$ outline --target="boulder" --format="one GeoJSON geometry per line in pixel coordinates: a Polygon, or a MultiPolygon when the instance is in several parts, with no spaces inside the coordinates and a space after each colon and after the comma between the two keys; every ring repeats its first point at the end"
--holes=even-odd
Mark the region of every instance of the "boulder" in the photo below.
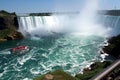
{"type": "Polygon", "coordinates": [[[53,80],[53,78],[54,76],[50,74],[46,74],[45,77],[46,80],[53,80]]]}

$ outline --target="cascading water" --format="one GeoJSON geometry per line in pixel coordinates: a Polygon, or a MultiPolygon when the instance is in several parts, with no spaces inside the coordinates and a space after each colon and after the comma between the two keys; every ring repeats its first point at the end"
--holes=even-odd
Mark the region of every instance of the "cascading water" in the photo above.
{"type": "Polygon", "coordinates": [[[106,15],[106,17],[104,16],[101,17],[105,19],[103,21],[101,20],[102,21],[104,26],[108,29],[109,29],[108,34],[107,32],[108,36],[112,37],[110,36],[115,36],[119,34],[120,34],[120,16],[112,16],[106,15]]]}
{"type": "Polygon", "coordinates": [[[25,36],[28,32],[30,35],[36,35],[34,34],[39,35],[44,35],[45,37],[46,34],[50,34],[51,31],[54,31],[55,27],[56,29],[59,23],[56,18],[55,16],[29,16],[27,17],[20,17],[19,20],[19,27],[20,25],[19,31],[21,31],[25,36]]]}
{"type": "MultiPolygon", "coordinates": [[[[90,24],[86,22],[87,23],[82,22],[81,19],[79,21],[77,17],[76,19],[77,16],[75,16],[75,14],[74,15],[73,13],[74,17],[72,16],[73,17],[69,16],[56,16],[58,15],[52,16],[35,16],[23,17],[19,17],[19,27],[20,25],[19,31],[20,31],[25,35],[29,33],[32,36],[38,35],[39,36],[43,36],[50,35],[54,33],[78,33],[85,34],[85,33],[89,34],[93,34],[97,32],[99,33],[95,35],[103,35],[102,33],[106,34],[105,33],[105,28],[102,27],[97,25],[96,26],[94,25],[93,27],[93,24],[90,24]],[[79,22],[80,21],[79,25],[77,22],[79,22]],[[100,31],[101,29],[102,31],[102,32],[100,31]],[[83,24],[80,23],[85,23],[83,24]]],[[[77,13],[76,15],[80,16],[77,13]]]]}
{"type": "Polygon", "coordinates": [[[34,16],[20,17],[18,18],[19,24],[19,31],[21,31],[25,36],[27,35],[41,37],[39,36],[44,36],[53,35],[55,33],[78,33],[84,35],[94,35],[105,36],[117,35],[118,32],[119,35],[119,28],[118,30],[119,22],[119,17],[111,16],[105,16],[97,15],[98,4],[98,0],[93,0],[91,1],[87,1],[85,8],[82,9],[80,13],[80,14],[66,15],[54,15],[54,14],[50,16],[34,16]],[[116,29],[117,31],[116,33],[115,31],[116,29]],[[101,20],[104,19],[103,21],[101,20]],[[99,17],[101,18],[98,18],[99,17]],[[97,22],[98,21],[100,22],[97,22]]]}
{"type": "Polygon", "coordinates": [[[119,26],[120,24],[120,17],[118,16],[99,15],[95,16],[98,17],[98,22],[93,22],[92,24],[91,20],[93,19],[86,20],[85,18],[85,21],[80,18],[81,19],[78,19],[79,15],[80,14],[73,14],[72,16],[64,15],[45,16],[33,16],[23,17],[19,17],[18,22],[19,20],[19,31],[23,33],[26,37],[29,33],[29,35],[34,36],[40,37],[41,36],[53,35],[55,33],[77,33],[85,35],[87,34],[88,35],[92,35],[96,34],[94,35],[105,36],[114,36],[119,34],[120,30],[119,26]]]}
{"type": "Polygon", "coordinates": [[[19,25],[19,31],[20,31],[26,36],[30,36],[31,38],[24,39],[22,40],[18,40],[6,42],[1,43],[0,48],[0,79],[3,80],[31,80],[35,77],[54,70],[58,69],[62,69],[72,74],[73,75],[78,73],[81,72],[84,67],[91,63],[95,61],[100,61],[101,59],[99,50],[100,50],[105,40],[105,36],[110,34],[111,35],[115,34],[114,35],[119,33],[120,19],[120,17],[99,15],[95,16],[96,9],[97,7],[97,0],[89,0],[86,7],[82,10],[81,14],[65,15],[61,15],[41,16],[36,16],[18,17],[19,25]],[[7,49],[18,46],[20,45],[27,45],[30,49],[26,54],[22,55],[19,56],[14,54],[10,54],[10,51],[7,49]],[[40,37],[42,36],[47,36],[45,37],[40,37]],[[33,37],[38,37],[37,39],[33,37]],[[92,4],[96,4],[96,5],[92,5],[92,4]],[[89,13],[91,14],[86,14],[89,13]]]}

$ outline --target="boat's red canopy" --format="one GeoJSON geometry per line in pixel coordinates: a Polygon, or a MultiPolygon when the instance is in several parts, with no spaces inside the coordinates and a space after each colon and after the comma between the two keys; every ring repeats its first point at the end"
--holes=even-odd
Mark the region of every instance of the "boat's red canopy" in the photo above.
{"type": "Polygon", "coordinates": [[[19,46],[11,49],[13,50],[11,51],[15,51],[24,50],[26,49],[26,46],[19,46]]]}

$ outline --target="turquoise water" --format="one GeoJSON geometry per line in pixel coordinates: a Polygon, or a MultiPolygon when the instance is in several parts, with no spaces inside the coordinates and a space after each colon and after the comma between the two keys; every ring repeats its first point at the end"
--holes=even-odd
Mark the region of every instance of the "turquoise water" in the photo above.
{"type": "Polygon", "coordinates": [[[60,35],[56,34],[58,35],[44,37],[38,38],[35,37],[27,39],[10,41],[0,43],[0,80],[30,80],[37,76],[41,75],[50,71],[52,71],[58,69],[62,69],[69,73],[73,75],[80,72],[83,68],[92,62],[101,60],[100,56],[99,51],[105,39],[103,37],[91,35],[92,36],[86,36],[71,34],[64,35],[60,35]],[[10,48],[15,47],[20,45],[25,45],[29,47],[30,49],[29,51],[22,55],[11,54],[9,50],[10,48]]]}
{"type": "Polygon", "coordinates": [[[44,74],[50,71],[53,71],[57,69],[62,69],[68,73],[72,75],[74,75],[82,71],[83,68],[91,63],[95,61],[100,61],[101,59],[100,54],[100,50],[104,43],[106,36],[113,36],[119,34],[120,30],[119,26],[120,24],[120,17],[112,16],[100,16],[100,21],[98,21],[100,25],[102,22],[102,29],[101,26],[94,27],[94,25],[92,26],[73,27],[67,27],[69,26],[73,26],[74,24],[70,23],[73,21],[69,22],[70,18],[68,16],[67,19],[63,17],[54,16],[44,17],[44,21],[40,22],[43,17],[33,16],[35,17],[21,17],[20,20],[19,24],[21,24],[21,26],[19,25],[22,31],[26,33],[26,37],[28,34],[32,37],[20,40],[16,40],[4,42],[0,42],[0,80],[31,80],[36,77],[40,75],[44,74]],[[30,50],[24,54],[22,55],[12,54],[10,51],[11,48],[16,47],[21,45],[25,45],[28,46],[30,50]],[[103,35],[99,35],[99,33],[103,33],[105,30],[107,34],[103,35]],[[59,33],[61,30],[64,32],[60,35],[59,33]],[[68,20],[69,24],[68,26],[66,20],[67,22],[68,20]],[[78,31],[78,33],[74,30],[74,29],[78,31]],[[64,22],[65,26],[62,25],[63,24],[64,22]],[[39,37],[39,36],[43,36],[44,37],[39,37]],[[85,34],[81,34],[84,33],[85,31],[85,34]],[[35,19],[35,21],[32,20],[35,19]],[[61,25],[62,26],[62,30],[61,27],[61,25]],[[65,21],[63,20],[66,19],[65,21]],[[74,34],[71,33],[73,32],[74,34]]]}

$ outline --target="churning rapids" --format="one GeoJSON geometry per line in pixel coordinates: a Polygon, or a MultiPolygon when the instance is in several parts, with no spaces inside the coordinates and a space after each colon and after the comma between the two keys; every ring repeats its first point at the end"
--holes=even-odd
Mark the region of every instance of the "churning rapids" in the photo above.
{"type": "Polygon", "coordinates": [[[19,31],[23,33],[23,35],[28,38],[26,38],[22,40],[17,40],[4,42],[0,43],[0,80],[31,80],[35,77],[54,70],[58,69],[62,69],[67,72],[73,75],[79,73],[86,66],[95,61],[101,61],[100,52],[99,52],[103,45],[105,40],[107,36],[108,37],[116,35],[120,33],[120,27],[119,29],[120,23],[120,17],[115,16],[99,15],[95,15],[97,5],[97,0],[92,0],[89,2],[88,0],[88,3],[83,11],[81,11],[80,15],[78,14],[71,14],[44,16],[24,16],[18,17],[19,25],[19,31]],[[25,45],[29,47],[31,49],[23,55],[17,55],[13,54],[8,50],[13,47],[19,46],[20,45],[25,45]]]}
{"type": "Polygon", "coordinates": [[[19,23],[21,32],[26,36],[28,36],[28,33],[30,38],[22,39],[24,40],[19,40],[4,42],[0,43],[0,79],[3,80],[30,80],[39,75],[58,69],[62,69],[69,73],[73,74],[73,75],[80,72],[83,68],[92,62],[96,61],[100,61],[101,59],[99,51],[102,46],[104,41],[105,41],[106,36],[104,36],[105,34],[112,33],[109,35],[114,35],[118,33],[119,32],[120,19],[119,17],[111,16],[102,16],[97,22],[101,22],[103,26],[106,26],[103,34],[102,29],[104,28],[99,28],[100,32],[94,27],[88,26],[91,27],[90,30],[84,30],[84,28],[78,28],[71,24],[74,22],[72,22],[68,24],[65,19],[70,20],[67,18],[72,18],[67,16],[65,17],[61,16],[63,17],[57,16],[59,17],[51,16],[30,16],[26,17],[19,17],[19,23]],[[29,47],[31,49],[26,54],[22,55],[15,55],[10,53],[9,48],[15,47],[20,45],[25,45],[29,47]],[[82,31],[77,30],[73,29],[76,28],[82,30],[82,31]],[[69,26],[70,26],[74,27],[70,29],[69,26]],[[64,27],[62,23],[65,23],[64,27]],[[62,26],[62,28],[59,28],[59,26],[62,26]],[[57,24],[60,23],[60,25],[57,24]]]}

